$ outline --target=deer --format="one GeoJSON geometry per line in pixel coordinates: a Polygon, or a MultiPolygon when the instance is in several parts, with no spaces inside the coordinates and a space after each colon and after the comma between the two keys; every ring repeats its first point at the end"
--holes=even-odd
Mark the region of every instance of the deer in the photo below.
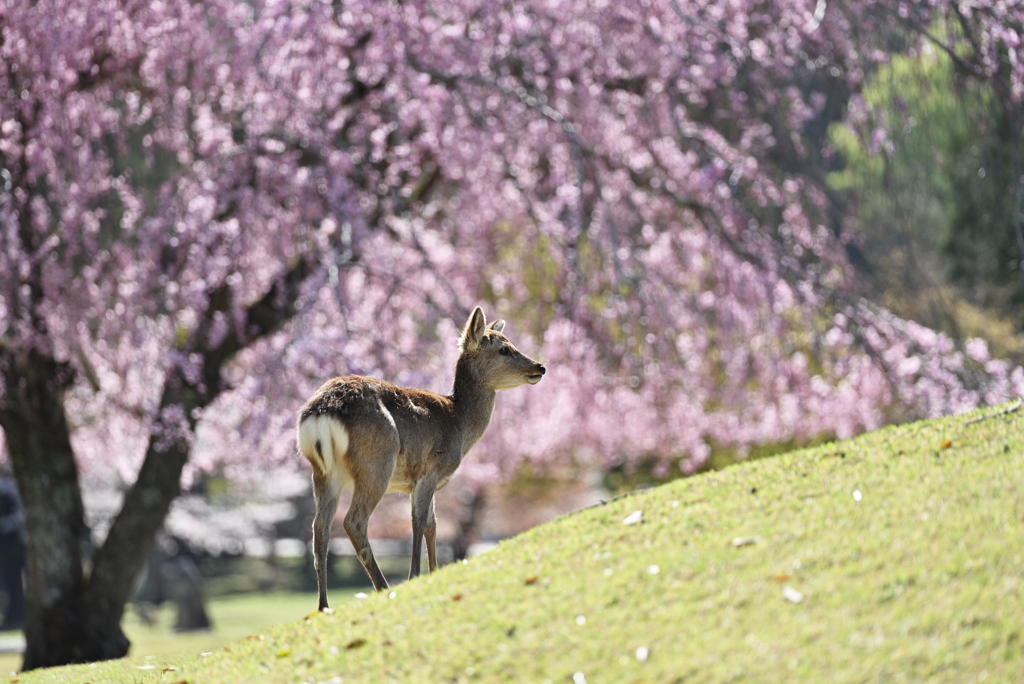
{"type": "Polygon", "coordinates": [[[352,487],[352,500],[344,519],[344,528],[376,591],[388,590],[388,584],[376,561],[367,534],[369,517],[385,493],[397,491],[411,495],[413,540],[409,580],[420,574],[422,543],[425,538],[430,573],[437,569],[434,493],[448,483],[466,455],[488,429],[497,391],[540,382],[546,371],[545,366],[521,353],[503,333],[505,322],[499,319],[488,326],[481,307],[473,310],[461,334],[451,394],[443,395],[423,389],[403,388],[380,379],[361,376],[341,376],[325,382],[301,408],[297,422],[297,449],[311,463],[315,511],[313,523],[313,552],[318,584],[319,611],[329,611],[326,583],[327,561],[331,529],[342,488],[352,487]]]}

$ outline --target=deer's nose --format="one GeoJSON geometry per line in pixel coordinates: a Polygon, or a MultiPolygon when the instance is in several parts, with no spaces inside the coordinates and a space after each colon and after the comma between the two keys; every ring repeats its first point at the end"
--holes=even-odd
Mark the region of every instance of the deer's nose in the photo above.
{"type": "Polygon", "coordinates": [[[546,372],[546,367],[540,364],[537,364],[537,370],[541,373],[539,374],[544,375],[546,372]]]}

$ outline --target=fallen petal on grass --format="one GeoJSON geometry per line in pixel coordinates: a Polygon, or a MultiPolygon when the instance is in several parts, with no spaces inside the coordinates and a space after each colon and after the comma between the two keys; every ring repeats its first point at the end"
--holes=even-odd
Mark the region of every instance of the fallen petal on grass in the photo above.
{"type": "Polygon", "coordinates": [[[756,536],[745,536],[741,537],[736,537],[732,539],[731,544],[732,546],[737,548],[755,544],[760,541],[760,537],[756,536]]]}
{"type": "Polygon", "coordinates": [[[641,646],[636,649],[635,655],[638,662],[643,663],[647,661],[649,653],[646,646],[641,646]]]}
{"type": "Polygon", "coordinates": [[[623,521],[623,525],[633,525],[641,523],[644,521],[643,513],[642,510],[636,510],[625,518],[623,521]]]}
{"type": "Polygon", "coordinates": [[[799,591],[788,585],[783,587],[782,594],[784,599],[792,603],[799,603],[803,601],[804,595],[799,591]]]}

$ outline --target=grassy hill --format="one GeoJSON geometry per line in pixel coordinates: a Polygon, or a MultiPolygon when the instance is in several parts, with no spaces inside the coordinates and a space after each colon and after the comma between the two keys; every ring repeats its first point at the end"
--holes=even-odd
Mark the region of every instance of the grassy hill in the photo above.
{"type": "Polygon", "coordinates": [[[505,542],[489,553],[361,601],[336,600],[336,614],[314,614],[239,641],[204,658],[196,655],[157,659],[144,671],[128,661],[18,675],[19,682],[383,682],[570,682],[881,681],[1019,681],[1024,671],[1024,410],[989,411],[912,424],[679,481],[571,515],[505,542]],[[624,524],[635,511],[642,511],[642,523],[624,524]]]}

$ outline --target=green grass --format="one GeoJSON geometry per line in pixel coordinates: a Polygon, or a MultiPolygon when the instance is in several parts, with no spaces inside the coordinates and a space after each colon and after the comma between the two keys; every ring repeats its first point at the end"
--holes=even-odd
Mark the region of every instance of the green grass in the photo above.
{"type": "Polygon", "coordinates": [[[578,672],[589,682],[853,681],[1018,681],[1024,671],[1024,417],[1023,409],[969,424],[979,413],[885,429],[848,442],[832,443],[687,479],[574,514],[526,533],[463,565],[456,565],[363,601],[335,600],[339,610],[286,623],[202,657],[160,658],[149,672],[114,663],[20,675],[19,682],[151,681],[174,682],[446,682],[571,682],[578,672]],[[627,526],[622,521],[635,510],[643,510],[644,523],[627,526]],[[783,598],[787,586],[804,596],[798,604],[783,598]],[[731,541],[741,537],[755,540],[737,548],[731,541]]]}
{"type": "MultiPolygon", "coordinates": [[[[138,669],[148,665],[166,667],[182,660],[184,653],[197,658],[202,652],[212,652],[244,637],[282,622],[294,620],[316,605],[317,597],[315,593],[270,593],[237,595],[214,598],[206,605],[215,628],[208,631],[181,633],[173,632],[174,608],[168,603],[156,612],[157,624],[149,627],[140,621],[134,611],[126,612],[123,627],[132,644],[128,657],[115,663],[84,667],[87,672],[114,665],[114,670],[121,670],[132,676],[119,681],[134,681],[150,670],[138,669]]],[[[21,654],[0,654],[0,674],[7,676],[21,667],[21,654]]],[[[57,668],[46,673],[40,681],[86,681],[90,679],[68,678],[59,675],[74,668],[57,668]]],[[[345,601],[353,592],[338,592],[338,598],[345,601]]],[[[94,677],[93,681],[99,682],[112,680],[94,677]]],[[[15,636],[14,631],[3,636],[15,636]]],[[[0,676],[0,682],[8,681],[0,676]]],[[[27,675],[20,675],[24,681],[27,675]]]]}

